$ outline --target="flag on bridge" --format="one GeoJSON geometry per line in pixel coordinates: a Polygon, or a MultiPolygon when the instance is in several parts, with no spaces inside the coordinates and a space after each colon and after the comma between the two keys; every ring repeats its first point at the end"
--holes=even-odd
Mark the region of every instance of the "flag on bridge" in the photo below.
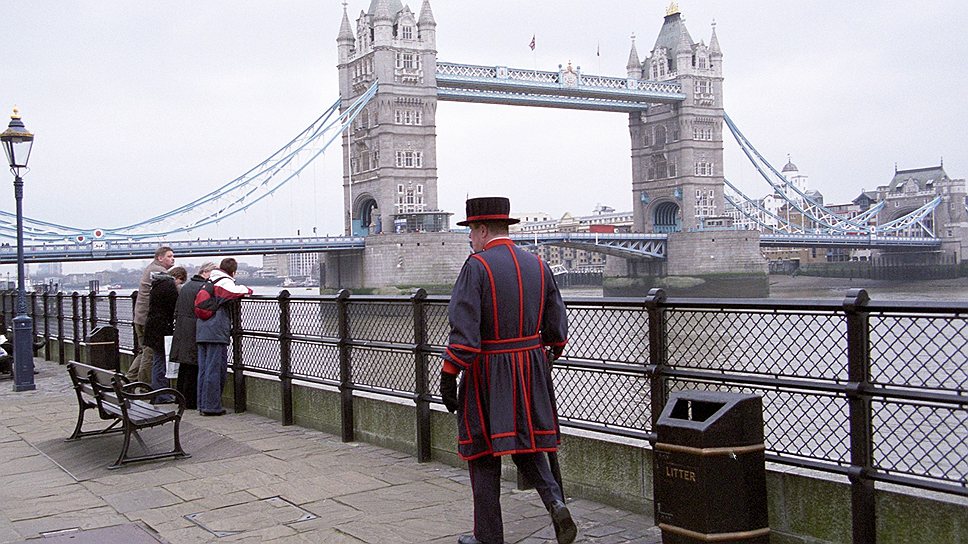
{"type": "Polygon", "coordinates": [[[529,45],[530,49],[533,51],[534,51],[536,46],[535,35],[533,35],[532,39],[529,45]]]}

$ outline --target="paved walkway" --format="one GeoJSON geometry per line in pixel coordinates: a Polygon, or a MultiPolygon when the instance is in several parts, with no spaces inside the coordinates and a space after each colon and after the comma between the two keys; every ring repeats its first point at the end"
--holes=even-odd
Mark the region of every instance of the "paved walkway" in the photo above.
{"type": "MultiPolygon", "coordinates": [[[[467,471],[434,462],[419,464],[412,456],[362,443],[342,443],[337,436],[293,426],[287,428],[272,420],[248,413],[211,418],[186,413],[182,435],[193,458],[135,464],[111,472],[105,468],[118,454],[119,435],[92,437],[69,443],[63,441],[73,430],[78,406],[64,367],[37,358],[36,391],[13,393],[11,381],[0,382],[0,542],[85,543],[200,543],[204,542],[341,543],[452,543],[471,527],[472,513],[467,471]]],[[[579,542],[655,544],[662,541],[650,518],[576,498],[568,504],[580,528],[579,542]]],[[[505,487],[503,506],[507,542],[519,543],[554,542],[553,528],[535,492],[516,492],[510,482],[505,487]]],[[[170,425],[155,431],[171,434],[170,425]]]]}

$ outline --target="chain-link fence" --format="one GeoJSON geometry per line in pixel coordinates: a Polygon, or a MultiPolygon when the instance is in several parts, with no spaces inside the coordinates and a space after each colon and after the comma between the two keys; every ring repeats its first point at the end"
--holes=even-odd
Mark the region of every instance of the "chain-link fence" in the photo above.
{"type": "MultiPolygon", "coordinates": [[[[691,389],[753,393],[762,396],[767,453],[769,461],[867,479],[968,496],[968,307],[954,303],[872,303],[863,291],[851,293],[844,302],[811,303],[787,300],[665,299],[660,291],[645,299],[578,299],[566,301],[569,320],[569,344],[552,370],[561,425],[647,440],[654,439],[653,426],[670,392],[691,389]]],[[[344,436],[352,435],[352,396],[358,390],[406,399],[418,405],[418,432],[428,443],[418,446],[418,456],[429,455],[429,404],[439,402],[439,372],[449,330],[446,298],[419,293],[411,297],[351,296],[346,291],[338,295],[314,297],[248,297],[237,307],[230,360],[240,388],[246,373],[272,376],[290,391],[293,380],[327,385],[343,392],[344,436]]],[[[27,302],[39,336],[77,345],[95,325],[109,323],[120,328],[122,349],[136,350],[131,323],[133,296],[48,294],[27,302]]],[[[6,292],[0,299],[7,328],[16,312],[16,293],[6,292]]],[[[290,419],[292,405],[282,407],[290,419]]]]}

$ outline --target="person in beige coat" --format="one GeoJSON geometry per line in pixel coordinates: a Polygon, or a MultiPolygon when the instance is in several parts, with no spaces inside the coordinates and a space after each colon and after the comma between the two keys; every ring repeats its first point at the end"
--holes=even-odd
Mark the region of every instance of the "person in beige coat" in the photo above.
{"type": "Polygon", "coordinates": [[[144,345],[144,328],[148,312],[153,273],[164,273],[174,265],[175,259],[173,251],[170,247],[162,246],[156,250],[154,259],[145,269],[141,278],[133,313],[133,323],[137,342],[140,347],[140,352],[133,361],[126,374],[129,379],[146,383],[151,383],[151,369],[154,350],[144,345]]]}

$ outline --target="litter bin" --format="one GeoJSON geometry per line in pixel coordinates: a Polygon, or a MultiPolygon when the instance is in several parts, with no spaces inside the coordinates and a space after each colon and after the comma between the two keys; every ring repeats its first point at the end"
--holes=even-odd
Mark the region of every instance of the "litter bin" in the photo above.
{"type": "Polygon", "coordinates": [[[656,429],[654,494],[657,525],[661,528],[663,544],[680,544],[706,542],[769,544],[769,528],[766,491],[762,399],[757,395],[694,391],[680,391],[672,394],[658,420],[656,429]]]}
{"type": "Polygon", "coordinates": [[[86,357],[87,364],[116,372],[120,371],[119,342],[119,333],[117,328],[109,325],[103,325],[95,328],[91,331],[85,343],[86,357]]]}

